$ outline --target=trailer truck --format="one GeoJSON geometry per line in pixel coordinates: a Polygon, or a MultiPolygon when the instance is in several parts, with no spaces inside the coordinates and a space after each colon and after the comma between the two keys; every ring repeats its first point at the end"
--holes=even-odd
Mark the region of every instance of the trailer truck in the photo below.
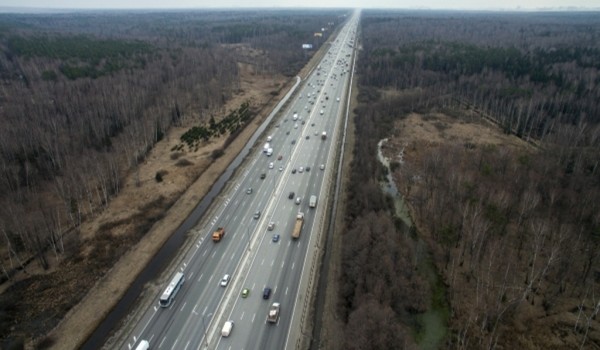
{"type": "Polygon", "coordinates": [[[298,212],[297,217],[296,215],[296,220],[292,234],[292,238],[296,239],[299,238],[303,225],[304,218],[304,214],[302,212],[298,212]]]}

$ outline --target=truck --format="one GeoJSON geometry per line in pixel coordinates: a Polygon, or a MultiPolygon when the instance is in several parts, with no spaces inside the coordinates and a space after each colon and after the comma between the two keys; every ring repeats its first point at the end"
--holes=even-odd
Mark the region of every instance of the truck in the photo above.
{"type": "Polygon", "coordinates": [[[321,135],[321,139],[324,140],[328,139],[327,138],[327,134],[326,131],[323,131],[321,135]]]}
{"type": "Polygon", "coordinates": [[[275,302],[275,303],[272,304],[269,310],[267,317],[267,322],[272,323],[277,323],[279,318],[280,307],[280,303],[275,302]]]}
{"type": "Polygon", "coordinates": [[[315,195],[311,195],[309,202],[309,207],[311,208],[315,208],[317,203],[317,196],[315,195]]]}
{"type": "Polygon", "coordinates": [[[223,227],[218,227],[216,231],[212,233],[212,239],[214,242],[218,242],[222,239],[225,234],[225,231],[223,227]]]}
{"type": "Polygon", "coordinates": [[[302,212],[298,212],[297,217],[296,215],[296,220],[292,234],[292,238],[296,239],[299,238],[303,225],[304,218],[304,214],[302,212]]]}
{"type": "Polygon", "coordinates": [[[229,337],[230,334],[234,325],[234,322],[231,320],[227,321],[226,321],[222,329],[221,333],[222,337],[229,337]]]}

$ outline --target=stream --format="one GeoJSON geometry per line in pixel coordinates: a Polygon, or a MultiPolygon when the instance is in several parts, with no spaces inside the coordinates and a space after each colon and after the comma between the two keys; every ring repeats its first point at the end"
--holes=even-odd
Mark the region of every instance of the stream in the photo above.
{"type": "MultiPolygon", "coordinates": [[[[429,284],[431,292],[431,298],[427,312],[416,315],[416,322],[419,326],[415,331],[415,338],[420,349],[425,350],[432,350],[441,348],[444,342],[447,331],[447,321],[449,317],[449,310],[446,299],[446,291],[444,286],[431,259],[431,253],[426,243],[418,234],[411,239],[415,240],[415,256],[417,260],[417,268],[421,275],[429,284]]],[[[402,231],[408,234],[414,226],[404,198],[398,190],[393,178],[390,166],[391,161],[383,155],[382,148],[388,139],[379,140],[377,150],[377,159],[386,167],[387,171],[385,181],[380,182],[381,189],[387,194],[393,198],[395,210],[395,214],[404,224],[406,229],[402,231]]],[[[402,165],[403,161],[403,149],[397,156],[396,161],[402,165]]]]}

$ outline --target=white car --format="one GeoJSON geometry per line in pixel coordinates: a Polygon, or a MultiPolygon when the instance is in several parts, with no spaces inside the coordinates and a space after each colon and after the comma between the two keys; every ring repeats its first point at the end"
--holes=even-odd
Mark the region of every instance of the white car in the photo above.
{"type": "Polygon", "coordinates": [[[298,168],[298,172],[301,173],[303,173],[304,169],[302,166],[298,168]]]}
{"type": "Polygon", "coordinates": [[[297,197],[295,201],[295,204],[298,205],[301,203],[301,197],[297,197]]]}
{"type": "Polygon", "coordinates": [[[272,162],[270,162],[268,166],[269,169],[273,169],[274,167],[274,163],[272,162]]]}
{"type": "Polygon", "coordinates": [[[321,164],[320,167],[321,170],[324,170],[325,169],[325,165],[323,164],[321,164]]]}
{"type": "Polygon", "coordinates": [[[226,287],[228,284],[230,280],[231,276],[229,274],[225,274],[222,279],[221,278],[220,284],[222,287],[226,287]]]}

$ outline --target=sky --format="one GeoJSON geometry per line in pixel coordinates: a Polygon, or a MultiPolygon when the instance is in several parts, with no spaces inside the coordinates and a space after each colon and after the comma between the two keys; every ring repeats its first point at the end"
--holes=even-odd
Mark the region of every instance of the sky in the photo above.
{"type": "Polygon", "coordinates": [[[202,8],[271,7],[276,8],[301,7],[387,8],[422,9],[459,9],[482,10],[520,10],[584,8],[600,10],[600,0],[503,0],[499,1],[481,0],[257,0],[251,1],[231,0],[107,0],[0,0],[0,7],[54,8],[59,9],[64,8],[87,9],[166,9],[189,8],[202,8]]]}

